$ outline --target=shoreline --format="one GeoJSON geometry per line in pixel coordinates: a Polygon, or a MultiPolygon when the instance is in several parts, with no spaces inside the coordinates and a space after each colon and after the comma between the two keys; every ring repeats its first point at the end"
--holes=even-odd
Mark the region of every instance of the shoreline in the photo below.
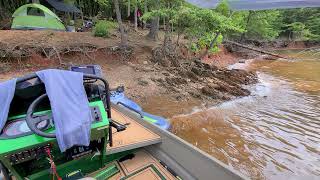
{"type": "Polygon", "coordinates": [[[107,39],[94,37],[89,33],[82,33],[83,38],[80,39],[72,33],[50,32],[42,31],[42,32],[26,31],[0,31],[1,36],[0,43],[4,40],[9,41],[7,43],[13,42],[13,46],[17,43],[17,39],[24,39],[24,44],[17,44],[22,47],[31,43],[43,43],[43,39],[48,38],[48,44],[60,47],[75,42],[79,44],[91,43],[100,50],[85,55],[80,53],[65,54],[62,56],[63,64],[59,64],[58,59],[48,59],[38,54],[34,54],[30,57],[26,58],[21,61],[10,59],[0,62],[0,81],[6,80],[13,77],[19,76],[43,69],[50,68],[55,68],[64,69],[70,65],[93,64],[97,64],[101,66],[104,73],[104,77],[108,80],[111,88],[121,85],[125,85],[125,92],[128,97],[135,101],[148,111],[155,114],[170,118],[174,114],[183,112],[183,110],[176,112],[169,112],[166,108],[160,106],[185,107],[189,111],[196,107],[207,107],[214,106],[227,101],[250,95],[250,92],[242,87],[244,85],[257,83],[255,72],[248,72],[241,70],[231,70],[231,67],[239,65],[241,66],[254,59],[261,58],[260,54],[237,48],[231,50],[226,46],[221,45],[221,49],[219,53],[205,57],[201,62],[192,60],[190,57],[183,57],[179,60],[181,65],[177,67],[173,66],[169,67],[164,67],[152,61],[152,50],[159,45],[160,41],[155,43],[143,38],[142,35],[131,34],[129,41],[132,48],[131,55],[125,59],[113,48],[117,46],[118,37],[113,37],[107,39]]]}
{"type": "MultiPolygon", "coordinates": [[[[108,79],[111,89],[124,84],[126,95],[144,107],[162,106],[155,100],[155,95],[168,99],[167,105],[172,103],[177,105],[184,104],[186,106],[203,104],[212,105],[241,96],[246,96],[250,94],[248,91],[242,88],[242,84],[248,84],[256,82],[254,73],[248,73],[244,71],[230,70],[224,68],[228,65],[237,62],[241,59],[240,55],[236,53],[231,53],[222,47],[220,52],[207,58],[208,61],[202,61],[195,60],[191,57],[178,57],[179,65],[166,67],[153,61],[153,50],[160,45],[161,41],[154,42],[144,38],[144,34],[132,33],[129,37],[129,44],[131,49],[128,55],[121,54],[117,49],[119,37],[113,36],[109,38],[100,38],[94,37],[89,33],[83,33],[80,39],[77,33],[69,33],[45,31],[0,31],[0,45],[10,46],[14,50],[11,55],[22,52],[29,56],[21,58],[2,58],[0,62],[0,82],[14,77],[21,76],[36,71],[49,68],[65,69],[71,65],[96,64],[100,65],[104,74],[104,78],[108,79]],[[40,51],[35,51],[29,46],[42,45],[55,47],[63,51],[60,55],[59,58],[53,55],[52,59],[48,59],[37,46],[40,51]],[[81,48],[89,48],[90,52],[86,53],[78,52],[63,52],[66,47],[72,47],[75,45],[86,45],[81,48]]],[[[186,50],[182,48],[181,51],[186,50]]]]}

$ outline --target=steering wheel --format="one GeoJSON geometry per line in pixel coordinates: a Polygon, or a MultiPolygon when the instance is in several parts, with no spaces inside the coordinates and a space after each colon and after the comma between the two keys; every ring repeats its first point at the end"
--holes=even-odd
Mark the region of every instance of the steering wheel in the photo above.
{"type": "MultiPolygon", "coordinates": [[[[39,117],[33,115],[35,109],[39,104],[39,103],[47,97],[47,94],[43,94],[33,101],[31,105],[29,107],[27,113],[26,121],[28,126],[32,132],[33,131],[37,135],[49,138],[54,138],[57,136],[53,133],[48,133],[44,132],[40,129],[39,129],[37,125],[41,122],[48,119],[46,119],[39,117]]],[[[88,74],[84,74],[84,79],[96,79],[101,81],[104,85],[106,98],[104,98],[104,103],[107,113],[108,118],[111,119],[111,107],[110,96],[109,85],[107,81],[101,77],[94,75],[88,74]]],[[[33,79],[38,78],[36,74],[37,73],[33,73],[17,79],[17,84],[26,81],[33,79]]],[[[109,133],[110,145],[111,147],[112,145],[112,133],[109,133]]],[[[113,127],[109,126],[109,131],[112,132],[111,128],[113,127]]]]}
{"type": "MultiPolygon", "coordinates": [[[[47,116],[45,120],[43,117],[35,116],[33,114],[36,108],[39,104],[41,102],[46,98],[47,98],[47,94],[43,94],[34,100],[29,107],[27,111],[26,122],[31,131],[32,131],[36,134],[43,137],[50,138],[54,138],[56,137],[55,133],[48,133],[44,132],[38,128],[38,124],[43,121],[50,121],[47,118],[47,116]]],[[[50,122],[46,122],[48,123],[50,122]]]]}

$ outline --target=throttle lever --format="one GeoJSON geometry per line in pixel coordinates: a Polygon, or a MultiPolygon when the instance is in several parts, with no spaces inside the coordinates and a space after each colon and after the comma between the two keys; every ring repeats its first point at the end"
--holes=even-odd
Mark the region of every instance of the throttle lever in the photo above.
{"type": "Polygon", "coordinates": [[[112,120],[110,123],[110,125],[116,129],[118,133],[119,132],[126,130],[127,126],[120,123],[116,121],[112,120]]]}

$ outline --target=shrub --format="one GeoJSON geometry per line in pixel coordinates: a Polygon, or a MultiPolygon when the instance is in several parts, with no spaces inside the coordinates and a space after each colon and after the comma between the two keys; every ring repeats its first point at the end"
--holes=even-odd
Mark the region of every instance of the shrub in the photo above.
{"type": "Polygon", "coordinates": [[[116,23],[110,21],[102,20],[98,20],[94,28],[94,36],[101,37],[109,37],[110,33],[109,31],[114,28],[116,27],[116,23]]]}
{"type": "Polygon", "coordinates": [[[106,21],[98,21],[95,26],[94,29],[94,36],[101,37],[108,37],[109,35],[108,25],[106,21]]]}

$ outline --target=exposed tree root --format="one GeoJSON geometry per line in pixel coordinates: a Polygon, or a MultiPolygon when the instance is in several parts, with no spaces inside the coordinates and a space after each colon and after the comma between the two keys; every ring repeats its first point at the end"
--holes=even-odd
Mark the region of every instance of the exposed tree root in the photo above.
{"type": "Polygon", "coordinates": [[[35,54],[40,55],[45,58],[51,60],[58,60],[61,65],[65,65],[64,64],[63,56],[67,54],[76,53],[82,54],[92,61],[96,59],[90,55],[93,54],[99,50],[106,51],[110,51],[115,53],[119,53],[124,60],[129,59],[133,52],[133,50],[131,47],[121,48],[117,46],[115,47],[98,47],[92,44],[88,43],[80,43],[82,44],[76,43],[72,44],[69,43],[64,46],[56,46],[43,43],[27,43],[9,44],[4,42],[0,42],[0,60],[4,61],[6,59],[21,59],[30,57],[35,54]]]}
{"type": "Polygon", "coordinates": [[[222,68],[218,68],[215,66],[204,63],[197,59],[190,61],[186,61],[173,47],[173,43],[168,39],[162,46],[154,48],[152,52],[153,58],[153,62],[162,66],[164,71],[166,71],[165,78],[157,78],[152,80],[158,83],[169,91],[174,92],[180,95],[184,94],[188,94],[196,98],[203,99],[209,99],[228,100],[234,97],[245,96],[249,95],[251,93],[242,86],[258,82],[257,81],[256,73],[247,72],[243,70],[230,70],[222,68]]]}

